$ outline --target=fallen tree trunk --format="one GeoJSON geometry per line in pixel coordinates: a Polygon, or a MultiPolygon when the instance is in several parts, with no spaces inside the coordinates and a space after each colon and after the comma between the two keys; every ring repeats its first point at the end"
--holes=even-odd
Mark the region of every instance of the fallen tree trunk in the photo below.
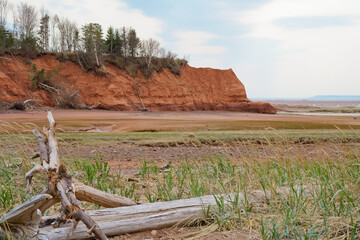
{"type": "MultiPolygon", "coordinates": [[[[107,236],[112,236],[121,234],[130,233],[163,228],[189,222],[204,217],[209,206],[212,209],[217,209],[217,204],[214,196],[204,196],[198,198],[175,200],[175,201],[151,203],[127,207],[89,211],[87,213],[99,226],[107,236]]],[[[56,229],[48,226],[40,228],[39,239],[46,239],[59,240],[66,239],[72,228],[72,224],[65,224],[56,229]]],[[[253,204],[266,204],[266,197],[264,193],[260,191],[255,191],[247,194],[247,201],[253,204]]],[[[79,223],[72,235],[71,239],[89,239],[92,237],[87,234],[87,229],[83,224],[79,223]]],[[[234,200],[235,195],[224,195],[225,202],[229,204],[229,202],[234,200]]],[[[44,217],[41,222],[50,222],[56,217],[44,217]]],[[[239,195],[239,201],[244,201],[244,196],[241,192],[239,195]]]]}

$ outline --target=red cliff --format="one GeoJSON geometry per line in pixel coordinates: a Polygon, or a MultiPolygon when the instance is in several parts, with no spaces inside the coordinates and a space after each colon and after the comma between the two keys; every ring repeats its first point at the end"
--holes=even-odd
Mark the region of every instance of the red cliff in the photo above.
{"type": "MultiPolygon", "coordinates": [[[[137,110],[145,108],[151,111],[183,111],[206,110],[221,110],[269,113],[276,113],[276,109],[268,103],[254,103],[247,98],[244,86],[231,69],[227,70],[221,70],[206,68],[196,68],[185,66],[180,75],[174,75],[167,69],[160,72],[154,72],[151,78],[147,79],[139,72],[137,77],[132,77],[120,69],[109,63],[104,64],[108,73],[104,76],[97,75],[92,72],[86,72],[78,65],[70,61],[61,62],[51,55],[46,55],[30,61],[40,69],[50,71],[55,69],[59,78],[66,82],[74,89],[79,91],[82,102],[88,105],[95,105],[99,108],[111,110],[137,110]]],[[[34,99],[43,104],[53,106],[54,104],[51,95],[44,90],[30,91],[31,82],[29,78],[30,64],[19,57],[4,56],[0,61],[0,101],[7,102],[23,101],[30,98],[34,99]]]]}

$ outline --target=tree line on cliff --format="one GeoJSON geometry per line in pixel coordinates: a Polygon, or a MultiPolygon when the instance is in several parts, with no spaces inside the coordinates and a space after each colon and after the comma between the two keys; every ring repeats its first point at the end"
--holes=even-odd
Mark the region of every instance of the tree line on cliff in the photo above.
{"type": "Polygon", "coordinates": [[[105,36],[101,25],[97,23],[89,23],[79,27],[75,22],[70,19],[54,15],[50,15],[47,11],[43,9],[39,11],[33,6],[24,2],[14,6],[9,0],[0,0],[0,55],[5,53],[32,58],[45,53],[50,54],[55,54],[59,60],[70,60],[77,63],[86,71],[92,70],[100,74],[106,74],[105,61],[109,62],[124,70],[132,76],[136,75],[139,69],[146,77],[150,77],[153,71],[159,71],[164,68],[168,68],[175,74],[180,74],[181,66],[186,65],[187,61],[184,59],[179,59],[176,54],[161,47],[159,42],[151,38],[144,40],[139,39],[135,29],[126,27],[118,28],[108,27],[105,36]],[[8,21],[8,16],[12,14],[12,21],[8,21]]]}

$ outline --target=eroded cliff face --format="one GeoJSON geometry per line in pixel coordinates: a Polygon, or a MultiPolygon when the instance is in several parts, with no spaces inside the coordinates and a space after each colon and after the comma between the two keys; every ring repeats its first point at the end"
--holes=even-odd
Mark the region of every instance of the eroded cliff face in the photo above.
{"type": "MultiPolygon", "coordinates": [[[[69,61],[59,62],[53,55],[47,55],[31,61],[40,69],[50,71],[55,69],[60,78],[80,93],[82,102],[88,105],[95,105],[99,108],[111,110],[123,110],[128,111],[146,109],[152,111],[179,111],[212,110],[244,111],[266,113],[276,113],[276,109],[267,103],[254,103],[247,98],[244,86],[239,80],[231,69],[227,70],[221,70],[206,68],[195,68],[188,66],[184,67],[180,76],[172,74],[168,69],[158,72],[154,72],[151,78],[147,79],[139,72],[137,77],[132,77],[120,69],[111,64],[105,64],[108,74],[104,76],[96,75],[92,72],[84,72],[79,65],[69,61]]],[[[26,63],[21,57],[4,56],[0,61],[0,100],[6,102],[13,102],[22,101],[31,98],[45,105],[53,106],[54,104],[51,94],[43,90],[34,91],[30,90],[29,69],[31,65],[26,63]]]]}

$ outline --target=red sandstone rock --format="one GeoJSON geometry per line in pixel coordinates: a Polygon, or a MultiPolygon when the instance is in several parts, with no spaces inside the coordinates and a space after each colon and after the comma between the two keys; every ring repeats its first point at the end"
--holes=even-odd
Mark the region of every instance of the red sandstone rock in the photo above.
{"type": "MultiPolygon", "coordinates": [[[[79,90],[83,102],[88,105],[96,104],[99,108],[111,110],[140,110],[142,107],[141,100],[146,109],[153,111],[180,111],[213,110],[241,111],[267,113],[276,113],[276,109],[268,103],[252,102],[247,98],[244,86],[231,69],[227,70],[220,70],[208,68],[195,68],[188,66],[184,67],[180,76],[172,74],[168,69],[158,72],[154,72],[151,78],[147,79],[139,72],[137,77],[133,78],[120,69],[109,63],[104,65],[109,73],[105,76],[96,75],[92,72],[84,72],[79,65],[69,61],[60,62],[51,54],[32,60],[39,70],[43,68],[48,71],[57,69],[60,77],[69,81],[73,88],[79,90]]],[[[11,56],[3,56],[11,60],[0,58],[0,100],[6,102],[16,102],[32,98],[46,105],[53,106],[53,101],[50,95],[45,90],[30,91],[29,70],[31,66],[25,63],[23,59],[19,57],[15,59],[11,56]]]]}

